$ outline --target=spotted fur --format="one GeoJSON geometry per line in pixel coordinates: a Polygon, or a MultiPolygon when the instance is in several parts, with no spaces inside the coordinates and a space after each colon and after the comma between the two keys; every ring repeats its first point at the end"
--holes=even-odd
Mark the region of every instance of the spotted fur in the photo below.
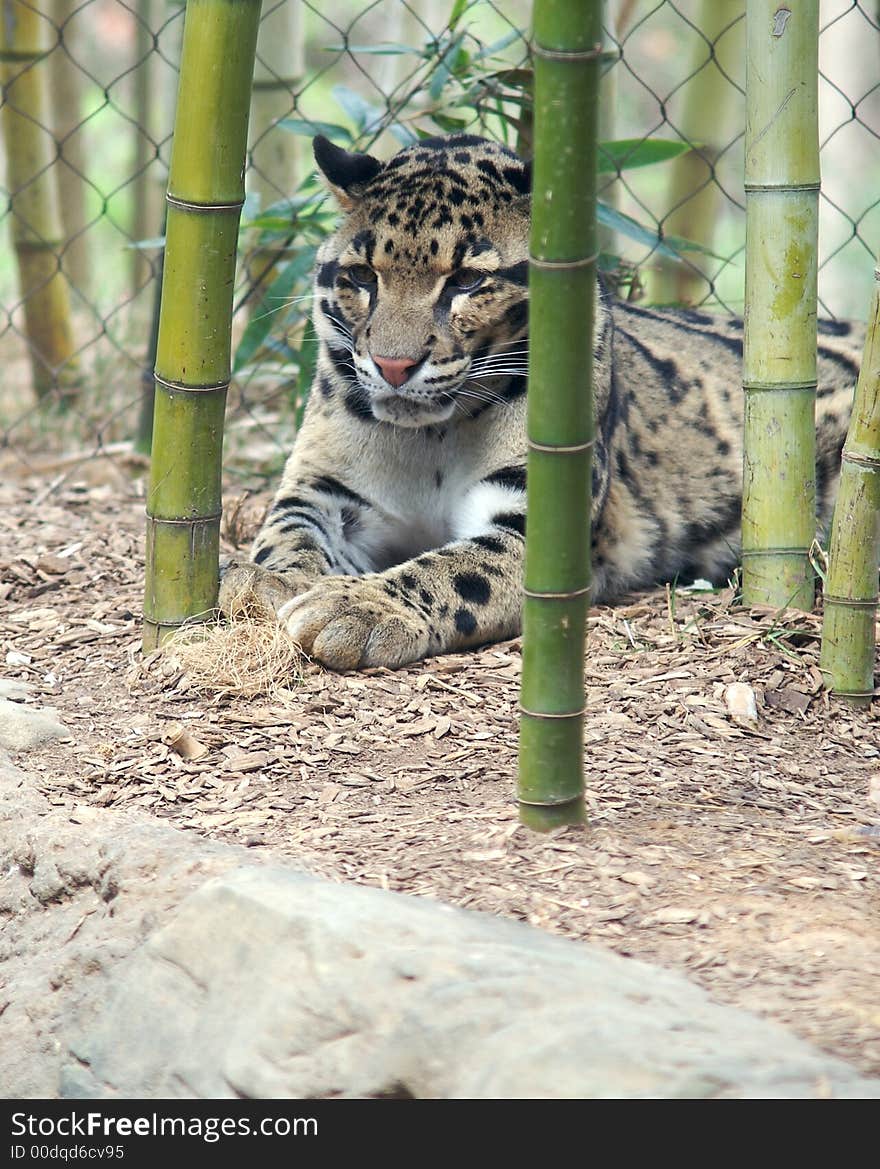
{"type": "MultiPolygon", "coordinates": [[[[303,424],[272,507],[252,549],[252,566],[235,568],[224,580],[220,604],[249,580],[308,652],[332,667],[397,666],[419,658],[511,636],[518,632],[525,521],[525,419],[529,189],[528,166],[507,149],[473,136],[429,139],[400,152],[386,164],[315,139],[315,156],[345,215],[317,255],[314,320],[321,341],[316,376],[303,424]]],[[[666,311],[615,302],[600,289],[594,342],[596,414],[592,525],[594,597],[597,603],[677,577],[725,581],[738,556],[742,471],[742,321],[690,311],[666,311]]],[[[860,332],[847,324],[826,324],[820,331],[817,490],[821,520],[827,520],[858,366],[860,332]]]]}

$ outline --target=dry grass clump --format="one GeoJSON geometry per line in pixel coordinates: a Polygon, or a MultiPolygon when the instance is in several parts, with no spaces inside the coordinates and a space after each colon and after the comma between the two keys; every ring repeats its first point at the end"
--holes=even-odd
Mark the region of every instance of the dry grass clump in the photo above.
{"type": "Polygon", "coordinates": [[[245,587],[239,595],[230,598],[228,592],[223,601],[229,612],[229,618],[185,626],[172,636],[165,648],[184,671],[188,687],[224,696],[256,697],[263,695],[277,696],[280,691],[288,690],[302,680],[303,651],[276,619],[273,611],[245,587]]]}
{"type": "Polygon", "coordinates": [[[299,646],[278,623],[239,617],[227,623],[222,621],[183,628],[170,639],[167,648],[184,671],[189,688],[226,696],[256,697],[262,695],[277,696],[279,691],[288,690],[301,681],[303,654],[299,646]]]}

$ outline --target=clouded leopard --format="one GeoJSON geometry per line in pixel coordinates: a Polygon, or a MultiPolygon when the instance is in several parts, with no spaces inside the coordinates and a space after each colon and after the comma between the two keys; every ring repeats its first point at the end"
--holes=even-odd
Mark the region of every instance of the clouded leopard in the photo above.
{"type": "MultiPolygon", "coordinates": [[[[384,163],[315,138],[315,158],[344,214],[339,225],[318,251],[313,316],[321,348],[307,410],[275,499],[253,546],[250,565],[233,566],[221,586],[221,608],[250,587],[312,655],[334,669],[400,665],[423,657],[512,636],[518,632],[525,523],[525,419],[529,205],[529,166],[499,144],[468,135],[422,140],[384,163]]],[[[594,603],[678,577],[725,581],[738,556],[742,473],[742,321],[694,311],[669,311],[616,302],[600,287],[594,343],[596,435],[593,475],[592,551],[594,603]]],[[[825,322],[820,328],[816,482],[820,522],[828,519],[861,347],[857,327],[825,322]]]]}

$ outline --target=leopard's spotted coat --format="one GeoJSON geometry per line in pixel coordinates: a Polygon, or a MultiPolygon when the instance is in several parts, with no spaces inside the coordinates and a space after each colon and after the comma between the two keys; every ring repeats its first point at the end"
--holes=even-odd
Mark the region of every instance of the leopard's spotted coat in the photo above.
{"type": "MultiPolygon", "coordinates": [[[[304,420],[275,500],[252,550],[252,565],[235,567],[225,578],[220,603],[250,582],[307,650],[331,667],[396,666],[425,656],[512,636],[519,630],[525,517],[525,375],[529,207],[528,165],[500,146],[466,134],[423,141],[385,163],[315,140],[316,159],[346,214],[319,251],[315,282],[315,323],[321,342],[316,376],[304,420]]],[[[595,341],[596,441],[593,478],[593,596],[596,603],[676,577],[724,580],[737,560],[742,476],[742,321],[690,311],[661,311],[613,301],[600,290],[595,341]]],[[[826,323],[820,327],[817,486],[820,522],[826,521],[834,495],[838,460],[858,370],[859,330],[847,324],[826,323]]]]}

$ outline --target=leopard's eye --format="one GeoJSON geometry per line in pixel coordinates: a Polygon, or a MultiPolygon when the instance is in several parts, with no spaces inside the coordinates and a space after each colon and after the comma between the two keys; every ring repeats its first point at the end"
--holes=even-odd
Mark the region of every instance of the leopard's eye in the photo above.
{"type": "Polygon", "coordinates": [[[452,290],[458,292],[468,292],[473,291],[481,285],[486,279],[486,273],[471,269],[464,268],[456,271],[447,279],[447,286],[452,290]]]}
{"type": "Polygon", "coordinates": [[[358,287],[369,288],[376,284],[377,280],[376,273],[367,265],[359,264],[346,269],[346,274],[358,287]]]}

